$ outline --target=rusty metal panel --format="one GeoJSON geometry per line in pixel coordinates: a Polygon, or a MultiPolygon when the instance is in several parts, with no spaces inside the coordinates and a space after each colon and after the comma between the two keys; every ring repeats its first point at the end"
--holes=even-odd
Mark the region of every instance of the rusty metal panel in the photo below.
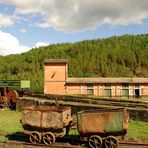
{"type": "MultiPolygon", "coordinates": [[[[22,117],[22,121],[23,127],[36,127],[42,129],[42,128],[47,129],[51,129],[49,128],[56,129],[62,129],[64,128],[66,119],[69,119],[71,116],[71,108],[67,107],[63,107],[49,106],[30,106],[32,107],[27,107],[23,109],[22,117]]],[[[70,122],[69,120],[66,121],[70,122]]]]}
{"type": "Polygon", "coordinates": [[[111,109],[107,110],[101,110],[87,111],[83,111],[79,112],[77,116],[78,122],[78,129],[80,133],[80,134],[97,133],[103,134],[108,133],[112,133],[123,132],[126,128],[127,130],[127,117],[126,113],[124,109],[111,109]]]}
{"type": "Polygon", "coordinates": [[[24,110],[22,114],[22,121],[23,125],[29,125],[37,127],[40,127],[40,123],[41,113],[40,111],[36,111],[24,110]]]}
{"type": "Polygon", "coordinates": [[[46,112],[43,112],[42,122],[41,120],[42,124],[41,127],[46,128],[61,129],[63,128],[62,115],[63,114],[58,112],[52,111],[48,112],[50,111],[46,112]]]}

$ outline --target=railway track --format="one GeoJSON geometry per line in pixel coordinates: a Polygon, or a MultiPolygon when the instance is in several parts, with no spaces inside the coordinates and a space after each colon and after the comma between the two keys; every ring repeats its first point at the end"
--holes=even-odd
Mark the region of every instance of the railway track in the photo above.
{"type": "Polygon", "coordinates": [[[148,148],[148,144],[143,143],[131,142],[120,142],[120,147],[123,148],[127,148],[125,147],[129,148],[133,147],[136,148],[140,148],[138,147],[143,148],[148,148]]]}
{"type": "Polygon", "coordinates": [[[46,147],[50,148],[48,147],[53,148],[81,148],[81,146],[73,145],[72,145],[68,143],[59,143],[57,142],[53,144],[52,143],[49,147],[49,145],[39,144],[33,144],[26,142],[11,141],[8,142],[3,145],[8,147],[5,148],[12,148],[10,147],[17,148],[21,148],[19,147],[24,148],[48,148],[46,147]]]}
{"type": "MultiPolygon", "coordinates": [[[[19,133],[16,133],[12,135],[8,135],[6,136],[9,140],[8,139],[7,143],[3,143],[2,145],[0,143],[0,148],[5,148],[5,147],[7,148],[11,147],[14,148],[37,148],[35,147],[40,148],[45,148],[49,147],[49,145],[46,145],[42,143],[36,144],[34,144],[30,143],[29,138],[30,137],[26,134],[22,132],[17,132],[19,133]],[[1,146],[3,146],[5,146],[3,147],[1,146]]],[[[56,142],[50,145],[51,148],[81,148],[81,146],[79,144],[79,140],[77,136],[77,138],[75,137],[57,137],[56,140],[56,142]]]]}
{"type": "MultiPolygon", "coordinates": [[[[26,142],[13,141],[9,141],[6,143],[2,143],[0,144],[0,148],[48,148],[46,147],[55,148],[86,148],[89,146],[85,145],[86,146],[82,145],[83,146],[77,145],[72,145],[68,143],[61,143],[57,142],[53,144],[52,143],[49,147],[49,145],[37,144],[33,144],[26,142]]],[[[133,142],[119,142],[119,148],[133,148],[131,147],[138,148],[148,148],[148,144],[133,142]]]]}
{"type": "Polygon", "coordinates": [[[39,98],[51,100],[55,100],[67,102],[78,103],[78,102],[80,103],[94,105],[113,107],[119,107],[134,108],[134,109],[137,108],[148,109],[148,102],[144,101],[140,101],[126,100],[111,99],[103,98],[95,98],[76,96],[66,96],[54,95],[48,96],[43,94],[39,94],[33,93],[29,96],[36,98],[39,98]]]}
{"type": "MultiPolygon", "coordinates": [[[[29,142],[28,141],[27,135],[26,135],[22,133],[19,133],[14,135],[9,135],[12,136],[7,139],[11,139],[6,143],[0,144],[0,148],[45,148],[49,147],[49,145],[39,144],[35,144],[35,145],[29,142]]],[[[73,137],[67,136],[69,137],[58,138],[55,143],[50,145],[50,148],[86,148],[88,147],[87,143],[81,143],[78,137],[78,136],[73,137]]],[[[148,143],[129,142],[121,141],[119,139],[119,148],[130,148],[134,147],[135,148],[148,148],[148,143]]]]}

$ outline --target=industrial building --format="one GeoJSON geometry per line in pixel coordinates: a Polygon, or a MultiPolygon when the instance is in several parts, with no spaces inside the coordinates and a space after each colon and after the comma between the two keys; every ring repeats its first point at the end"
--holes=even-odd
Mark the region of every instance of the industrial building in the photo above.
{"type": "Polygon", "coordinates": [[[47,94],[72,94],[91,95],[103,97],[138,97],[136,98],[143,97],[148,97],[148,78],[127,77],[120,77],[114,78],[116,77],[111,77],[85,78],[69,78],[68,75],[68,60],[66,59],[48,59],[44,61],[44,93],[47,94]]]}

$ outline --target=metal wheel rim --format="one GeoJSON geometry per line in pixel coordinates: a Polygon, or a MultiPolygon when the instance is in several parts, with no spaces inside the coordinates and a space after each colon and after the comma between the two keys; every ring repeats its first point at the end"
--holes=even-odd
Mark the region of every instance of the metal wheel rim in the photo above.
{"type": "Polygon", "coordinates": [[[117,148],[119,146],[118,139],[117,141],[116,137],[112,136],[108,136],[106,140],[105,141],[105,147],[108,148],[117,148]]]}
{"type": "Polygon", "coordinates": [[[31,133],[29,138],[31,143],[36,144],[36,143],[40,143],[41,139],[40,133],[36,132],[32,132],[34,133],[31,133]]]}
{"type": "Polygon", "coordinates": [[[53,133],[49,132],[47,134],[46,132],[43,136],[43,143],[47,145],[49,145],[55,142],[55,137],[53,133]]]}
{"type": "Polygon", "coordinates": [[[89,146],[92,148],[100,148],[102,145],[102,140],[100,136],[96,135],[92,135],[89,139],[89,146]]]}

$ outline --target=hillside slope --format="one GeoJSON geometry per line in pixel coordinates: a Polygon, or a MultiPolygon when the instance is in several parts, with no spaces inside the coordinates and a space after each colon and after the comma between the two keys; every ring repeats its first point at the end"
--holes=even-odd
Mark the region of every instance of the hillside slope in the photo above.
{"type": "Polygon", "coordinates": [[[43,90],[43,63],[44,59],[48,59],[52,58],[59,59],[63,58],[69,60],[69,77],[120,77],[148,77],[148,34],[144,35],[126,35],[118,37],[115,36],[110,38],[94,40],[88,40],[75,43],[70,43],[58,44],[50,45],[46,47],[35,48],[26,53],[18,55],[0,56],[0,79],[30,79],[32,86],[32,90],[43,90]]]}

